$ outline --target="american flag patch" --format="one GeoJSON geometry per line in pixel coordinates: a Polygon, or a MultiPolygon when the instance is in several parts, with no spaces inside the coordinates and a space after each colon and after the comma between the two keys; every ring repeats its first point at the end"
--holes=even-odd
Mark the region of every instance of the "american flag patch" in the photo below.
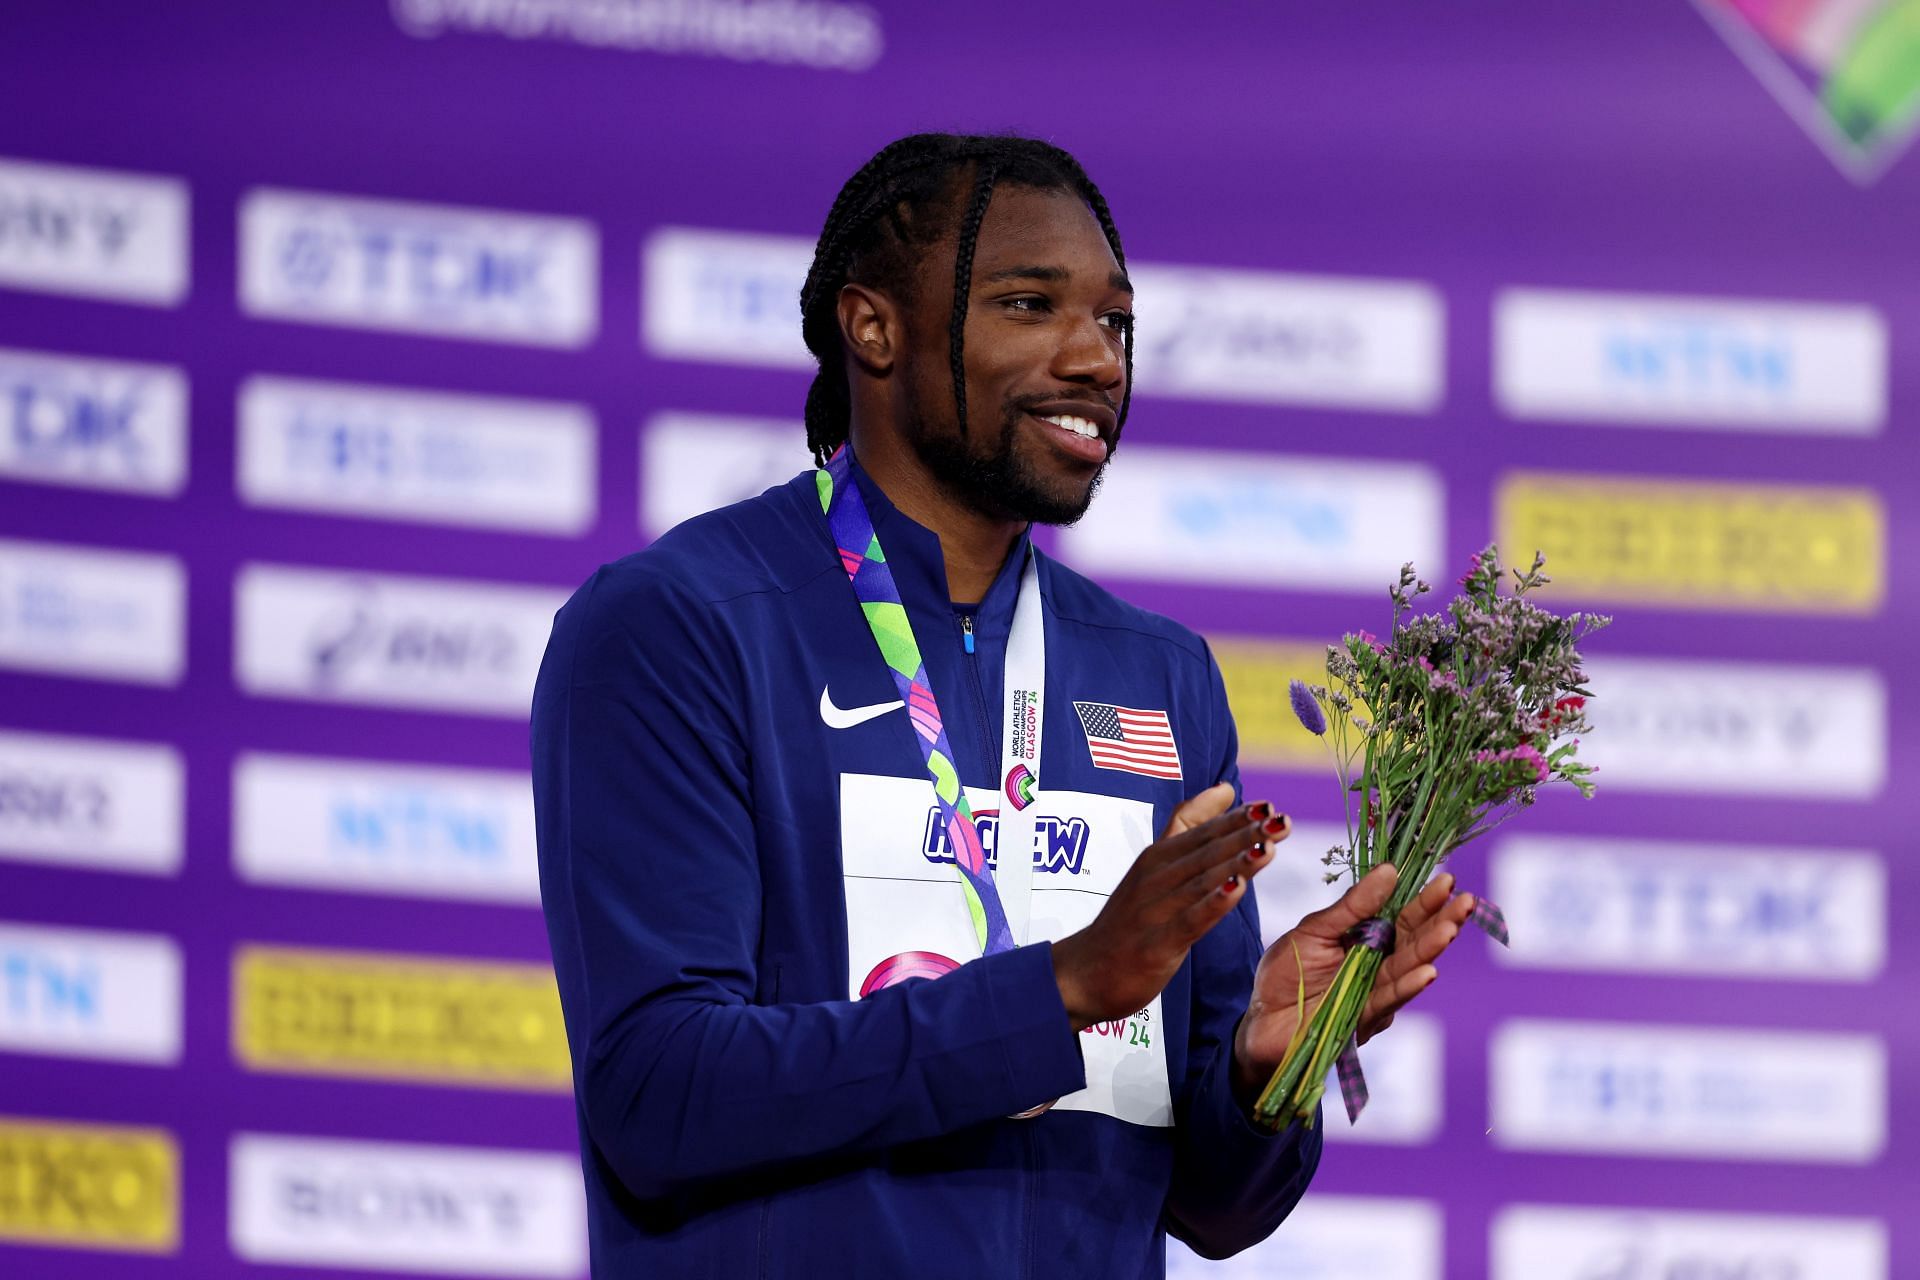
{"type": "Polygon", "coordinates": [[[1153,777],[1179,780],[1183,775],[1167,712],[1158,710],[1141,710],[1101,703],[1075,702],[1095,766],[1153,777]]]}

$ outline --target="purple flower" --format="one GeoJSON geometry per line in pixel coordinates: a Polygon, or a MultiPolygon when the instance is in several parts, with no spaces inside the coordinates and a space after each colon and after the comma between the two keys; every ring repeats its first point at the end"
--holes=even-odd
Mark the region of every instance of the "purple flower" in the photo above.
{"type": "Polygon", "coordinates": [[[1290,681],[1289,694],[1292,708],[1303,726],[1317,736],[1324,735],[1327,726],[1324,714],[1316,699],[1303,681],[1297,678],[1290,681]]]}

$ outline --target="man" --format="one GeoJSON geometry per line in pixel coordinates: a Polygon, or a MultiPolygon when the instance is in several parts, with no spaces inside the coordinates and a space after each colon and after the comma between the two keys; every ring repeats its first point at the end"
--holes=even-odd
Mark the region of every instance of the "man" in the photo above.
{"type": "MultiPolygon", "coordinates": [[[[1117,599],[1032,548],[1028,525],[1079,518],[1121,433],[1130,393],[1132,300],[1119,239],[1100,194],[1064,151],[1027,139],[920,135],[889,145],[847,183],[828,218],[802,298],[803,331],[821,366],[807,400],[808,441],[823,469],[673,530],[646,551],[601,569],[560,612],[534,697],[533,744],[543,895],[573,1054],[596,1276],[1160,1276],[1167,1231],[1206,1255],[1226,1256],[1268,1235],[1302,1194],[1321,1154],[1318,1126],[1270,1134],[1249,1121],[1251,1104],[1295,1029],[1300,980],[1317,997],[1340,962],[1343,932],[1385,905],[1393,873],[1379,871],[1261,955],[1249,878],[1270,861],[1288,823],[1267,805],[1238,805],[1235,737],[1218,670],[1199,636],[1117,599]]],[[[1368,1012],[1370,1032],[1423,987],[1473,904],[1442,878],[1409,908],[1368,1012]]]]}

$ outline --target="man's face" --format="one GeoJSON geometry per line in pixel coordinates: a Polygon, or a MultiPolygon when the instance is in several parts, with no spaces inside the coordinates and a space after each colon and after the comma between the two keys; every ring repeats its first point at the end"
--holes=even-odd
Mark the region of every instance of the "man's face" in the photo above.
{"type": "Polygon", "coordinates": [[[1119,434],[1117,413],[1126,393],[1125,334],[1131,319],[1132,292],[1093,212],[1076,194],[1005,185],[995,189],[977,237],[964,339],[968,426],[962,436],[954,404],[949,341],[953,264],[951,240],[921,258],[903,380],[907,439],[937,482],[968,505],[996,517],[1069,525],[1084,515],[1119,434]]]}

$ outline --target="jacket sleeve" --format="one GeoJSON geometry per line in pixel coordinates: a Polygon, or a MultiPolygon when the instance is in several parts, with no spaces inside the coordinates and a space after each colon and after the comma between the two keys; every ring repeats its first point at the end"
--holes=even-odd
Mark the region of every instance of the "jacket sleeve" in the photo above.
{"type": "MultiPolygon", "coordinates": [[[[1230,916],[1215,927],[1192,952],[1192,1012],[1185,1111],[1176,1115],[1174,1174],[1166,1206],[1167,1230],[1203,1257],[1225,1258],[1257,1243],[1272,1233],[1303,1195],[1320,1159],[1322,1143],[1320,1118],[1309,1128],[1292,1127],[1276,1135],[1256,1126],[1236,1101],[1232,1087],[1233,1037],[1251,996],[1254,973],[1262,952],[1255,896],[1248,892],[1230,916]]],[[[1230,781],[1240,797],[1236,735],[1218,667],[1209,653],[1208,666],[1218,756],[1212,781],[1230,781]]]]}
{"type": "Polygon", "coordinates": [[[1053,976],[1049,946],[1035,945],[979,960],[933,982],[910,982],[861,1000],[808,1004],[755,1003],[770,992],[756,971],[761,892],[744,713],[744,666],[706,604],[672,579],[632,561],[601,571],[560,611],[535,691],[532,742],[542,895],[566,1019],[585,1136],[634,1196],[650,1199],[750,1170],[927,1138],[1012,1113],[1084,1087],[1084,1067],[1053,976]]]}

